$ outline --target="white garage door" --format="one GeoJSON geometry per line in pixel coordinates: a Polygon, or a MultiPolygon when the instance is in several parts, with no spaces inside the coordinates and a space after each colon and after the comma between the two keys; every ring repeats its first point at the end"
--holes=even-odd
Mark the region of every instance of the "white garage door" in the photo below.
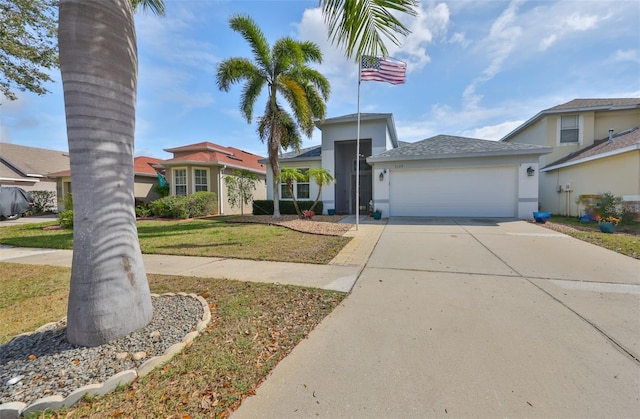
{"type": "Polygon", "coordinates": [[[517,168],[512,166],[433,169],[393,169],[390,174],[390,216],[442,216],[465,217],[516,217],[517,195],[517,168]]]}

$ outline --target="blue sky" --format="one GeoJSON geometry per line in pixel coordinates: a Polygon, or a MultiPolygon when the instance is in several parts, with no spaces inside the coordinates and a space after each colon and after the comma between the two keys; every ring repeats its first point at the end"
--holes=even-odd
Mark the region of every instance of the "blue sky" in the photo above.
{"type": "MultiPolygon", "coordinates": [[[[406,84],[396,86],[379,82],[361,82],[361,112],[393,113],[400,140],[411,142],[442,134],[497,140],[541,110],[578,98],[640,97],[640,1],[471,1],[421,1],[418,16],[405,21],[412,31],[399,48],[389,43],[390,55],[408,63],[406,84]]],[[[166,0],[166,17],[158,17],[140,12],[136,16],[139,59],[139,78],[135,154],[166,158],[171,157],[163,149],[204,141],[235,147],[266,156],[266,147],[257,138],[255,121],[249,125],[239,112],[240,86],[228,92],[219,91],[215,81],[215,68],[220,61],[232,57],[252,57],[245,40],[229,28],[228,19],[235,14],[248,14],[260,26],[270,43],[284,36],[313,41],[321,47],[325,60],[318,68],[330,81],[332,93],[327,105],[327,118],[357,112],[357,64],[344,58],[343,53],[327,41],[326,28],[315,0],[166,0]]],[[[0,100],[0,137],[3,142],[67,151],[63,97],[59,73],[55,72],[50,94],[42,96],[20,92],[18,101],[0,100]]],[[[313,137],[304,141],[303,148],[320,143],[320,133],[317,129],[313,137]]],[[[266,99],[260,98],[256,104],[254,115],[261,114],[266,99]]]]}

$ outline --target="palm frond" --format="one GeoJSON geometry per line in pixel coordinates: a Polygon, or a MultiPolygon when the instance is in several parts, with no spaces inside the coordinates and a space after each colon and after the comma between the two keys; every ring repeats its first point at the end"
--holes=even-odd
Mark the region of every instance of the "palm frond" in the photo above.
{"type": "Polygon", "coordinates": [[[154,14],[160,16],[165,16],[165,4],[164,0],[132,0],[132,8],[137,11],[140,6],[145,11],[150,11],[154,14]]]}
{"type": "Polygon", "coordinates": [[[363,55],[387,55],[388,51],[384,41],[388,39],[397,45],[401,44],[396,34],[404,36],[410,33],[409,29],[405,26],[392,14],[390,10],[416,16],[417,0],[320,0],[320,4],[323,10],[324,20],[328,27],[331,41],[344,48],[347,56],[357,58],[363,55]]]}
{"type": "Polygon", "coordinates": [[[249,44],[253,52],[254,57],[259,64],[263,69],[267,69],[271,67],[270,58],[271,60],[269,45],[266,38],[261,30],[256,24],[253,19],[248,16],[240,15],[236,15],[229,20],[230,27],[241,35],[249,44]]]}

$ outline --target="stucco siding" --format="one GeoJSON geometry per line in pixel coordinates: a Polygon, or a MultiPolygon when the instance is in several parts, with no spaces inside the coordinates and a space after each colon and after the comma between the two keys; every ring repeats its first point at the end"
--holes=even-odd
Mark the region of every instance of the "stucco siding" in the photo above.
{"type": "Polygon", "coordinates": [[[595,160],[547,172],[541,174],[541,188],[540,199],[542,210],[562,215],[579,216],[581,209],[576,201],[580,195],[597,194],[609,192],[617,196],[640,196],[640,149],[632,152],[595,160]],[[567,190],[567,185],[571,187],[567,190]]]}

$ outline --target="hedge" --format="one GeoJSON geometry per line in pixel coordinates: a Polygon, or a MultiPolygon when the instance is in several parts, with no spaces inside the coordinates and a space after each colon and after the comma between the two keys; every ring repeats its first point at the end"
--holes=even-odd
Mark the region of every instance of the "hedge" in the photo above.
{"type": "MultiPolygon", "coordinates": [[[[253,215],[273,215],[273,200],[253,200],[253,215]]],[[[280,209],[280,213],[283,215],[296,215],[296,211],[292,201],[286,200],[279,201],[280,209]]],[[[299,208],[301,212],[310,209],[314,202],[310,200],[305,200],[303,201],[297,201],[299,208]]],[[[323,210],[323,204],[320,200],[314,209],[315,214],[322,214],[323,210]]]]}
{"type": "Polygon", "coordinates": [[[215,213],[217,208],[217,196],[214,192],[197,192],[187,196],[180,196],[172,195],[154,201],[150,203],[149,208],[152,214],[157,217],[182,219],[209,215],[215,213]]]}

